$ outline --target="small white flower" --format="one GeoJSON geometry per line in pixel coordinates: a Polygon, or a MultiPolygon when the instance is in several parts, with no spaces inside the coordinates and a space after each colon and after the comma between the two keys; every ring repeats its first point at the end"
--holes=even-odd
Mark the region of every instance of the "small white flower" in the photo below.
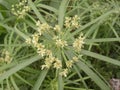
{"type": "Polygon", "coordinates": [[[63,69],[62,73],[61,71],[60,74],[62,76],[67,77],[68,71],[68,69],[63,69]]]}
{"type": "Polygon", "coordinates": [[[54,29],[55,31],[60,32],[60,30],[61,30],[59,25],[55,25],[54,29]]]}
{"type": "Polygon", "coordinates": [[[28,44],[31,44],[31,40],[32,42],[31,38],[27,38],[25,42],[28,44]]]}
{"type": "Polygon", "coordinates": [[[73,59],[74,62],[78,62],[78,57],[74,56],[73,59]]]}
{"type": "Polygon", "coordinates": [[[83,46],[84,42],[84,38],[85,39],[81,34],[80,37],[75,40],[73,44],[73,48],[74,47],[76,51],[80,51],[83,46]]]}
{"type": "Polygon", "coordinates": [[[44,57],[46,53],[46,49],[39,49],[41,50],[37,50],[37,53],[43,57],[43,55],[44,57]]]}
{"type": "Polygon", "coordinates": [[[70,60],[66,62],[66,66],[69,68],[71,68],[73,64],[73,62],[74,61],[70,60]]]}
{"type": "Polygon", "coordinates": [[[55,43],[58,47],[62,47],[62,48],[66,46],[68,46],[67,41],[64,41],[60,39],[57,39],[55,43]]]}
{"type": "Polygon", "coordinates": [[[54,68],[59,69],[63,66],[62,65],[61,61],[56,58],[55,60],[54,67],[54,68]]]}

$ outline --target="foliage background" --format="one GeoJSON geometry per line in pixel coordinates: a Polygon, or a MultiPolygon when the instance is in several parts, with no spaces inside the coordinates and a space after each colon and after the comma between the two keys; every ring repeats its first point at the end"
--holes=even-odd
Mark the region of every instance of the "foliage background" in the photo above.
{"type": "Polygon", "coordinates": [[[108,81],[112,78],[120,78],[120,40],[119,36],[120,36],[120,0],[93,0],[78,0],[28,0],[28,4],[31,8],[31,9],[24,18],[20,19],[16,16],[11,13],[11,6],[14,4],[19,3],[19,0],[0,0],[0,51],[2,54],[2,49],[8,50],[13,58],[12,62],[8,64],[4,63],[0,63],[0,69],[1,73],[0,80],[1,85],[0,88],[2,90],[31,90],[29,89],[38,90],[110,90],[111,87],[108,81]],[[84,47],[81,52],[83,56],[75,66],[66,78],[62,77],[55,78],[55,71],[51,69],[49,70],[41,70],[41,60],[40,62],[41,57],[36,53],[34,49],[28,46],[25,42],[25,38],[34,32],[35,25],[35,21],[39,20],[43,22],[46,22],[52,25],[58,23],[62,27],[64,20],[65,16],[73,16],[77,14],[80,18],[80,23],[81,27],[77,30],[72,33],[73,35],[83,33],[86,38],[84,47]]]}

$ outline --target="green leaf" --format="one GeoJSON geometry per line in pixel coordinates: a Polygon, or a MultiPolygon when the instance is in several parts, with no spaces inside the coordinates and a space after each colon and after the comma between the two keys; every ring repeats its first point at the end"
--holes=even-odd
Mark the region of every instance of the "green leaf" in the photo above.
{"type": "Polygon", "coordinates": [[[15,90],[19,90],[19,89],[12,75],[10,78],[12,84],[15,89],[15,90]]]}
{"type": "Polygon", "coordinates": [[[63,87],[64,86],[63,83],[64,83],[61,75],[59,75],[58,78],[58,90],[64,90],[63,87]]]}
{"type": "Polygon", "coordinates": [[[64,19],[65,14],[67,6],[69,0],[62,0],[60,5],[58,13],[59,13],[58,16],[58,23],[61,28],[63,27],[64,19]]]}
{"type": "Polygon", "coordinates": [[[0,76],[0,82],[2,82],[2,81],[10,76],[18,71],[31,64],[36,61],[38,61],[41,57],[38,55],[34,56],[34,57],[24,60],[20,63],[7,71],[0,76]]]}
{"type": "Polygon", "coordinates": [[[0,0],[0,4],[4,6],[5,8],[9,9],[10,8],[10,4],[5,0],[0,0]]]}
{"type": "Polygon", "coordinates": [[[76,63],[76,64],[78,68],[83,70],[96,84],[102,89],[100,90],[110,90],[110,87],[99,77],[98,76],[98,75],[93,72],[84,62],[80,61],[76,63]]]}
{"type": "Polygon", "coordinates": [[[53,11],[56,15],[58,12],[58,10],[53,7],[47,5],[41,4],[39,4],[36,6],[47,9],[48,10],[53,11]]]}
{"type": "Polygon", "coordinates": [[[41,70],[39,77],[38,76],[37,80],[34,85],[32,90],[39,90],[40,87],[46,76],[48,72],[48,70],[43,70],[42,72],[41,70]]]}
{"type": "Polygon", "coordinates": [[[31,0],[28,0],[30,6],[39,19],[42,23],[45,23],[46,22],[42,15],[41,15],[39,11],[31,0]]]}
{"type": "Polygon", "coordinates": [[[98,39],[85,39],[85,42],[88,43],[101,42],[111,42],[120,41],[120,38],[102,38],[98,39]]]}
{"type": "Polygon", "coordinates": [[[113,59],[109,57],[105,56],[92,52],[86,50],[82,50],[81,53],[85,55],[90,56],[97,59],[110,63],[115,65],[120,66],[120,61],[119,61],[115,59],[113,59]]]}
{"type": "Polygon", "coordinates": [[[27,84],[31,86],[34,86],[32,84],[20,76],[19,74],[15,73],[14,76],[15,76],[22,81],[27,84]]]}
{"type": "Polygon", "coordinates": [[[86,28],[99,21],[100,22],[103,20],[112,13],[116,12],[113,10],[110,11],[104,14],[92,21],[88,23],[83,26],[78,30],[74,32],[73,33],[72,35],[74,36],[75,35],[86,28]]]}

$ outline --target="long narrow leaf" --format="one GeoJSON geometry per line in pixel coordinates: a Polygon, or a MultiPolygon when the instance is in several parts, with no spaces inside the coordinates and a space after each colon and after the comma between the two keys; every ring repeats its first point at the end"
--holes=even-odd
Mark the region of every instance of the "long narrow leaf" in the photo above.
{"type": "Polygon", "coordinates": [[[63,23],[66,10],[67,5],[69,0],[62,0],[60,5],[58,13],[59,13],[58,16],[59,14],[58,19],[59,22],[58,22],[61,28],[63,27],[63,23]]]}
{"type": "Polygon", "coordinates": [[[100,77],[97,77],[99,76],[95,74],[86,64],[81,61],[80,60],[77,64],[77,67],[81,69],[94,81],[101,89],[102,90],[110,90],[110,87],[107,85],[106,84],[100,77]]]}
{"type": "Polygon", "coordinates": [[[37,61],[41,58],[38,54],[37,56],[35,56],[29,59],[23,60],[24,61],[20,63],[14,67],[4,73],[0,76],[0,82],[7,78],[18,71],[31,64],[36,61],[37,61]]]}
{"type": "Polygon", "coordinates": [[[39,90],[40,87],[45,78],[47,74],[48,70],[42,70],[44,71],[40,72],[40,74],[37,80],[34,85],[32,90],[39,90]]]}
{"type": "Polygon", "coordinates": [[[29,1],[30,8],[31,7],[39,19],[42,23],[47,22],[45,20],[40,13],[34,4],[31,0],[27,0],[29,1]]]}
{"type": "Polygon", "coordinates": [[[99,39],[86,39],[85,42],[88,43],[101,42],[111,42],[120,41],[120,38],[103,38],[99,39]]]}
{"type": "Polygon", "coordinates": [[[63,85],[64,87],[63,83],[63,80],[61,75],[59,75],[58,78],[58,90],[63,90],[63,85]]]}
{"type": "Polygon", "coordinates": [[[105,56],[92,52],[86,50],[82,50],[81,53],[85,55],[90,56],[97,59],[110,63],[115,65],[120,66],[120,61],[119,61],[115,59],[113,59],[109,57],[105,56]]]}
{"type": "Polygon", "coordinates": [[[75,35],[86,28],[95,23],[99,21],[100,20],[104,20],[104,18],[105,18],[110,15],[110,14],[116,12],[113,10],[110,11],[102,15],[96,19],[86,24],[78,30],[73,33],[73,37],[75,35]]]}

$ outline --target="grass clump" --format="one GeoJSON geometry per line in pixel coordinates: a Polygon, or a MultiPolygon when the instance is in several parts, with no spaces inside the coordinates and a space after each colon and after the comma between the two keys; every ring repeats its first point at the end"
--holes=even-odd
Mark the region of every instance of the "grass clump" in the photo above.
{"type": "Polygon", "coordinates": [[[120,20],[119,22],[120,13],[119,15],[120,7],[120,0],[95,0],[95,2],[88,0],[47,0],[49,1],[41,0],[20,0],[13,1],[5,0],[0,3],[0,30],[6,30],[5,36],[0,33],[2,39],[3,38],[0,42],[0,89],[3,90],[65,90],[111,90],[112,87],[110,86],[109,81],[112,77],[119,78],[120,61],[119,52],[119,40],[120,42],[119,34],[120,20]]]}

